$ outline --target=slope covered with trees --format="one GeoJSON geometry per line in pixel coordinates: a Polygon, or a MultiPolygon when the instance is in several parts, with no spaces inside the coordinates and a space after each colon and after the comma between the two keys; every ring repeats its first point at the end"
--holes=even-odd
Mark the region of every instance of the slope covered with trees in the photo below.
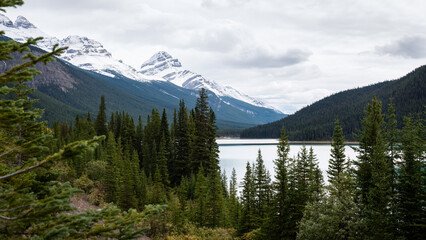
{"type": "Polygon", "coordinates": [[[355,140],[355,132],[360,129],[362,125],[361,120],[366,106],[373,96],[383,102],[385,112],[392,98],[399,129],[402,127],[403,117],[413,113],[415,115],[423,112],[426,102],[426,66],[422,66],[403,77],[397,80],[383,82],[365,87],[348,90],[334,94],[299,110],[294,114],[275,122],[246,129],[241,132],[240,136],[243,138],[279,138],[281,128],[285,126],[290,140],[330,140],[334,128],[333,123],[338,119],[344,130],[344,135],[347,140],[355,140]]]}

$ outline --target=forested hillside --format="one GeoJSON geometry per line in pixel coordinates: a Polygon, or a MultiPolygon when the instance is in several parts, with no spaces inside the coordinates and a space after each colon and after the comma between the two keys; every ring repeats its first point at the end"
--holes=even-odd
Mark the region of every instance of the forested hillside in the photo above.
{"type": "Polygon", "coordinates": [[[290,140],[329,140],[333,130],[333,124],[335,120],[339,120],[344,130],[344,135],[347,140],[355,140],[354,132],[361,128],[361,120],[367,103],[375,96],[383,103],[384,111],[386,112],[391,99],[394,106],[397,117],[398,127],[401,128],[403,116],[421,114],[425,110],[426,100],[426,66],[422,66],[398,80],[387,81],[365,87],[348,90],[334,94],[299,110],[294,114],[278,121],[250,128],[242,131],[241,138],[278,138],[282,127],[286,128],[290,140]]]}

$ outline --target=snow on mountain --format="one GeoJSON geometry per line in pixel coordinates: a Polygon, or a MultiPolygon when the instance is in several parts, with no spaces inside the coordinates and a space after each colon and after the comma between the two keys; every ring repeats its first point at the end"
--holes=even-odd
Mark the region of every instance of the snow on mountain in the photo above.
{"type": "MultiPolygon", "coordinates": [[[[117,59],[113,58],[111,53],[106,50],[101,43],[86,37],[76,36],[69,36],[61,40],[55,37],[52,37],[43,32],[31,23],[24,17],[18,16],[14,23],[9,18],[4,15],[0,14],[0,30],[4,31],[5,35],[19,42],[25,42],[28,38],[43,37],[43,39],[38,42],[37,46],[47,51],[51,50],[56,43],[61,47],[66,46],[69,48],[59,57],[62,59],[74,65],[84,69],[92,71],[111,77],[119,77],[123,76],[130,79],[143,82],[153,80],[168,81],[178,86],[188,89],[198,90],[202,88],[212,92],[219,97],[231,97],[255,106],[272,109],[281,115],[280,111],[259,101],[228,86],[222,86],[217,83],[189,70],[184,69],[178,59],[174,58],[166,52],[162,51],[154,55],[142,65],[139,71],[117,59]]],[[[227,101],[222,101],[230,106],[232,104],[227,101]]]]}
{"type": "Polygon", "coordinates": [[[62,59],[69,62],[74,65],[84,69],[96,72],[107,76],[114,77],[122,76],[139,81],[145,81],[153,79],[151,78],[147,79],[136,71],[133,67],[124,63],[120,60],[115,59],[99,42],[85,37],[75,36],[70,36],[64,39],[60,40],[54,37],[49,36],[37,28],[24,17],[18,16],[14,23],[4,15],[0,14],[0,30],[5,31],[5,35],[19,42],[25,42],[28,38],[43,37],[42,41],[39,41],[37,46],[47,51],[51,50],[54,45],[59,43],[59,47],[68,46],[68,49],[59,57],[62,59]]]}
{"type": "Polygon", "coordinates": [[[222,86],[214,81],[205,78],[201,75],[188,70],[184,69],[178,59],[174,58],[166,52],[160,51],[152,56],[151,58],[141,65],[139,72],[144,75],[157,77],[173,83],[184,88],[197,90],[203,88],[212,92],[220,97],[231,97],[256,106],[272,109],[279,113],[282,113],[280,111],[264,103],[238,91],[230,86],[222,86]]]}

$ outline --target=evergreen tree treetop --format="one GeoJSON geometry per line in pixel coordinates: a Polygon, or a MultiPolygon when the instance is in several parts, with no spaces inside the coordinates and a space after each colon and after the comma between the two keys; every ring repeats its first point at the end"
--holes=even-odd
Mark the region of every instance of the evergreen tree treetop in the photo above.
{"type": "Polygon", "coordinates": [[[343,131],[342,127],[340,125],[338,120],[336,120],[335,125],[334,133],[332,138],[332,142],[331,157],[329,161],[329,164],[327,172],[330,183],[331,182],[339,181],[340,175],[343,174],[347,167],[345,163],[345,149],[343,131]]]}

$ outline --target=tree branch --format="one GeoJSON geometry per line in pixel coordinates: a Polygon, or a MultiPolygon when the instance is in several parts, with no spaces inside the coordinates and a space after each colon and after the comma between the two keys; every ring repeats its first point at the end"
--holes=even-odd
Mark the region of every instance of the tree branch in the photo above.
{"type": "Polygon", "coordinates": [[[0,219],[7,220],[16,220],[24,217],[33,210],[31,209],[29,209],[29,210],[20,216],[14,217],[8,217],[1,215],[0,214],[0,219]]]}
{"type": "Polygon", "coordinates": [[[27,68],[35,65],[36,63],[41,62],[48,62],[51,57],[59,54],[63,51],[67,49],[69,47],[65,47],[61,48],[57,48],[59,49],[54,48],[52,51],[52,52],[47,53],[33,59],[29,59],[31,60],[20,65],[14,67],[0,74],[0,79],[7,77],[7,76],[20,71],[27,68]]]}
{"type": "Polygon", "coordinates": [[[10,153],[19,147],[15,147],[11,149],[6,152],[5,152],[1,154],[0,153],[0,157],[2,157],[10,153]]]}
{"type": "Polygon", "coordinates": [[[32,166],[15,172],[2,176],[0,176],[0,180],[6,179],[12,177],[29,171],[35,168],[39,167],[48,162],[56,158],[60,158],[64,151],[65,150],[60,150],[60,151],[54,154],[49,156],[37,164],[32,166]]]}
{"type": "Polygon", "coordinates": [[[0,219],[7,220],[15,220],[21,218],[19,217],[13,217],[11,218],[0,215],[0,219]]]}
{"type": "Polygon", "coordinates": [[[28,204],[25,204],[27,205],[24,205],[10,209],[0,209],[0,212],[8,212],[16,210],[22,208],[27,207],[32,205],[28,204]]]}
{"type": "Polygon", "coordinates": [[[57,153],[50,155],[38,163],[32,166],[17,171],[6,175],[0,176],[0,180],[7,179],[11,177],[25,173],[31,170],[41,166],[48,162],[53,160],[56,159],[60,159],[64,157],[66,158],[74,156],[79,154],[86,150],[90,150],[95,146],[97,145],[99,141],[105,140],[105,136],[96,136],[91,140],[81,141],[77,141],[69,144],[67,145],[57,153]]]}

